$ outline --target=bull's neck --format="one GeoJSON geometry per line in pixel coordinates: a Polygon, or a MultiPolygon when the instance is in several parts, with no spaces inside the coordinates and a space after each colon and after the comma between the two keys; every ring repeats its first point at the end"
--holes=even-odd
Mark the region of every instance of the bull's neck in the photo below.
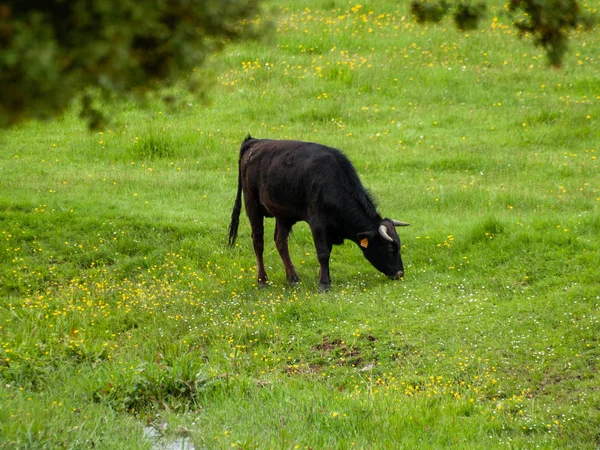
{"type": "Polygon", "coordinates": [[[353,241],[359,244],[358,234],[371,230],[378,227],[382,220],[381,216],[379,214],[370,217],[365,214],[363,217],[356,217],[346,218],[344,230],[345,238],[353,241]]]}

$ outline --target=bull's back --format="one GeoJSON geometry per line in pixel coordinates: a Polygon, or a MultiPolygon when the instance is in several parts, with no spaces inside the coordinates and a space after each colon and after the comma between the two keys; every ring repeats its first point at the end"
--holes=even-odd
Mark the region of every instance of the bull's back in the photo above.
{"type": "Polygon", "coordinates": [[[324,201],[323,196],[338,184],[343,176],[343,168],[340,164],[340,157],[345,158],[339,151],[319,144],[291,141],[259,140],[248,149],[241,161],[242,177],[245,189],[271,216],[286,217],[296,220],[305,220],[324,201]]]}

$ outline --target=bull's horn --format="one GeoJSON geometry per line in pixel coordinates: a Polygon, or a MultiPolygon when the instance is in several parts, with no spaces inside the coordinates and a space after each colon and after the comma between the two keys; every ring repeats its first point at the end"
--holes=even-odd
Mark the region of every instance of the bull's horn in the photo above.
{"type": "Polygon", "coordinates": [[[408,223],[395,220],[392,219],[391,222],[392,220],[393,225],[397,227],[400,226],[409,226],[410,224],[408,223]]]}
{"type": "Polygon", "coordinates": [[[385,226],[384,224],[380,225],[379,230],[380,235],[386,240],[391,242],[395,242],[394,241],[389,235],[385,226]]]}

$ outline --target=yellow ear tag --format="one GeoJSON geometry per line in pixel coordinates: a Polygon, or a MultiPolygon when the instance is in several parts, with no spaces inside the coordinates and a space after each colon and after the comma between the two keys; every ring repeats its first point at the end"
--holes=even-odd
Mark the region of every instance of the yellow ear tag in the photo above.
{"type": "Polygon", "coordinates": [[[367,248],[369,243],[368,238],[365,238],[360,241],[360,246],[364,248],[367,248]]]}

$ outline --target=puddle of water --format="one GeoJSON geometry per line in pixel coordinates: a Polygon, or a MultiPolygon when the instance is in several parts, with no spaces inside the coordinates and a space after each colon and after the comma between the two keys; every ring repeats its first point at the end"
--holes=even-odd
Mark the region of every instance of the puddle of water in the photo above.
{"type": "Polygon", "coordinates": [[[144,437],[150,441],[152,450],[196,450],[192,442],[188,436],[181,437],[173,439],[167,438],[154,428],[152,427],[145,427],[143,432],[144,437]]]}

